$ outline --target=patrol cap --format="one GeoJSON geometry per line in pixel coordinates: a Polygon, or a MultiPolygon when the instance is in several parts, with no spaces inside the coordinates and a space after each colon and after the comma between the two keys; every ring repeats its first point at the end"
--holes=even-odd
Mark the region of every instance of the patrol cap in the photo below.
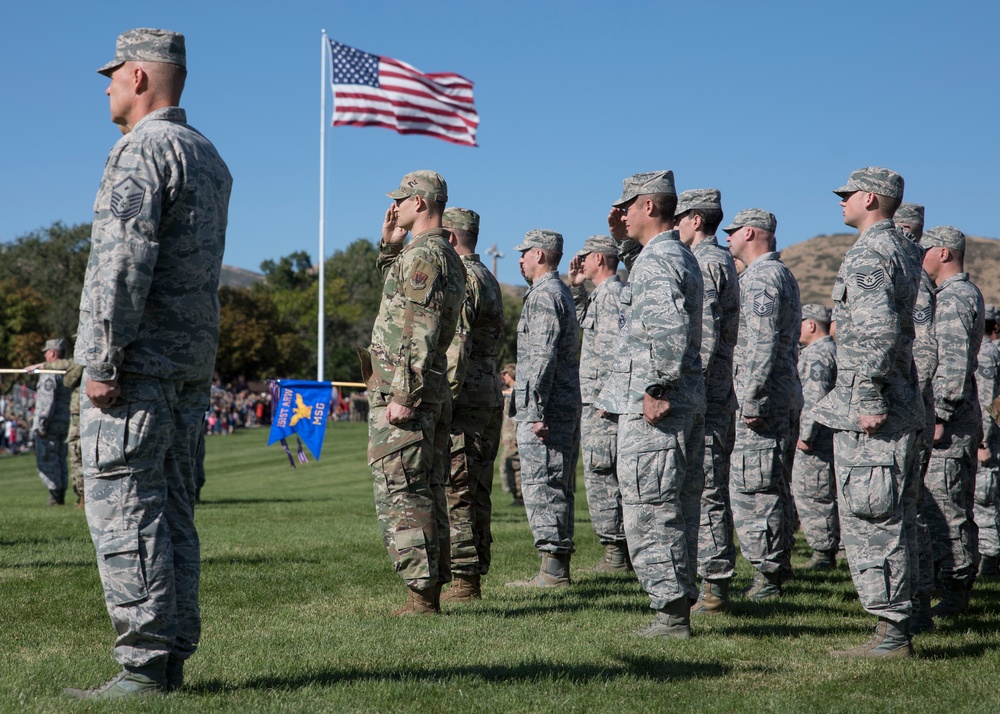
{"type": "Polygon", "coordinates": [[[920,243],[924,248],[939,247],[944,247],[958,251],[964,252],[966,247],[966,237],[961,231],[954,227],[950,226],[940,226],[925,231],[921,239],[920,243]]]}
{"type": "Polygon", "coordinates": [[[811,319],[823,323],[829,324],[832,320],[832,309],[822,304],[804,304],[801,307],[802,320],[811,319]]]}
{"type": "Polygon", "coordinates": [[[985,306],[984,319],[987,321],[991,321],[996,322],[998,314],[996,306],[990,303],[986,303],[985,306]]]}
{"type": "Polygon", "coordinates": [[[734,218],[731,224],[723,229],[728,235],[744,227],[753,227],[768,231],[772,233],[776,232],[777,221],[775,215],[762,209],[751,208],[739,211],[734,218]]]}
{"type": "Polygon", "coordinates": [[[721,192],[717,189],[710,188],[706,189],[696,189],[686,190],[679,194],[677,207],[675,211],[675,216],[681,216],[682,214],[692,210],[722,210],[721,201],[721,192]]]}
{"type": "Polygon", "coordinates": [[[66,348],[66,342],[62,338],[48,339],[42,351],[43,353],[50,350],[54,350],[60,352],[65,352],[66,348]]]}
{"type": "Polygon", "coordinates": [[[904,192],[904,181],[901,175],[889,169],[881,167],[866,167],[852,172],[846,185],[833,191],[842,198],[859,191],[869,192],[892,198],[902,199],[904,192]]]}
{"type": "Polygon", "coordinates": [[[623,195],[611,205],[619,207],[629,202],[638,196],[650,194],[665,194],[676,195],[676,191],[673,172],[669,170],[635,174],[623,180],[623,195]]]}
{"type": "Polygon", "coordinates": [[[438,173],[428,170],[417,170],[407,174],[401,179],[399,188],[386,194],[393,199],[403,199],[415,195],[443,203],[447,203],[447,185],[444,179],[438,173]]]}
{"type": "Polygon", "coordinates": [[[135,28],[121,33],[117,38],[115,55],[113,59],[98,69],[97,72],[108,77],[120,66],[127,61],[140,61],[168,63],[186,67],[186,58],[185,39],[183,35],[169,30],[142,28],[135,28]]]}
{"type": "Polygon", "coordinates": [[[443,212],[442,223],[443,227],[466,231],[473,235],[478,236],[480,223],[480,218],[479,214],[470,209],[455,207],[449,207],[443,212]]]}
{"type": "Polygon", "coordinates": [[[924,217],[925,209],[923,205],[903,202],[896,211],[894,217],[895,224],[903,224],[912,225],[924,227],[924,217]]]}
{"type": "Polygon", "coordinates": [[[538,248],[552,250],[561,254],[563,251],[563,236],[559,233],[554,231],[539,229],[533,229],[528,231],[520,244],[513,249],[522,252],[534,248],[538,248]]]}
{"type": "Polygon", "coordinates": [[[605,235],[594,235],[586,239],[582,249],[575,253],[575,257],[582,258],[591,253],[597,253],[605,255],[618,256],[618,247],[614,240],[609,236],[605,235]]]}

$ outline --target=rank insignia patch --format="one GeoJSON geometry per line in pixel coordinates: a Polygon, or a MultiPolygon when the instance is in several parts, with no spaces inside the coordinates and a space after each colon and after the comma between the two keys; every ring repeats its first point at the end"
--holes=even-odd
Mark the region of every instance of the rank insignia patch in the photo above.
{"type": "Polygon", "coordinates": [[[912,313],[912,318],[915,324],[924,324],[930,322],[932,315],[932,311],[930,307],[926,307],[922,308],[915,308],[912,313]]]}
{"type": "Polygon", "coordinates": [[[873,291],[882,287],[885,281],[885,275],[883,270],[880,268],[868,274],[858,274],[856,277],[856,283],[859,288],[866,291],[873,291]]]}
{"type": "Polygon", "coordinates": [[[766,317],[773,314],[774,302],[774,298],[765,291],[762,291],[754,295],[753,304],[753,310],[755,314],[762,317],[766,317]]]}
{"type": "Polygon", "coordinates": [[[137,215],[141,208],[145,192],[145,186],[134,178],[128,177],[115,185],[112,191],[110,202],[110,209],[113,216],[120,220],[127,220],[137,215]]]}

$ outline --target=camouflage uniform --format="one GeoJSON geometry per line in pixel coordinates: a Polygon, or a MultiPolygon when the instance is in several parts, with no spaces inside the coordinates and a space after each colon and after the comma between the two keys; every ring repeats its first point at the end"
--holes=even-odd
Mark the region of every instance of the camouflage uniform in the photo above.
{"type": "MultiPolygon", "coordinates": [[[[72,390],[64,385],[63,375],[51,374],[41,374],[38,379],[37,394],[32,430],[34,434],[34,441],[38,474],[45,487],[50,491],[57,502],[61,504],[68,485],[67,452],[67,435],[70,424],[70,406],[72,390]]],[[[66,369],[69,365],[69,360],[58,360],[59,366],[50,369],[66,369]]]]}
{"type": "Polygon", "coordinates": [[[572,296],[556,270],[537,277],[526,293],[518,327],[516,380],[512,397],[512,406],[517,424],[517,442],[521,460],[523,497],[536,548],[541,552],[555,554],[573,553],[574,513],[575,447],[579,438],[580,396],[579,369],[579,333],[572,296]],[[533,433],[533,422],[543,422],[549,427],[549,437],[543,442],[533,433]]]}
{"type": "MultiPolygon", "coordinates": [[[[1000,557],[1000,496],[997,489],[1000,484],[1000,428],[986,409],[1000,394],[1000,350],[991,340],[984,338],[980,346],[976,379],[979,400],[982,413],[982,432],[981,445],[989,450],[989,458],[986,463],[977,463],[973,511],[973,519],[978,529],[978,543],[981,556],[995,559],[1000,557]]],[[[995,571],[989,574],[996,577],[995,571]]]]}
{"type": "Polygon", "coordinates": [[[915,455],[916,433],[923,425],[924,413],[912,364],[913,314],[919,283],[922,251],[886,218],[868,227],[845,256],[832,292],[837,323],[837,377],[835,387],[818,405],[816,420],[834,429],[834,456],[842,537],[855,586],[866,611],[896,623],[906,621],[911,610],[911,576],[907,541],[904,531],[904,492],[915,455]],[[887,420],[875,434],[869,436],[860,429],[860,414],[887,414],[887,420]]]}
{"type": "Polygon", "coordinates": [[[735,527],[743,554],[760,573],[773,574],[788,569],[789,493],[786,473],[790,468],[788,457],[794,435],[792,429],[793,414],[801,403],[801,391],[796,364],[801,323],[801,311],[798,284],[776,252],[768,252],[753,260],[740,276],[740,311],[739,336],[734,358],[734,383],[738,405],[735,446],[730,486],[735,527]],[[761,427],[751,428],[742,419],[755,417],[763,418],[761,427]]]}
{"type": "Polygon", "coordinates": [[[522,500],[520,456],[517,445],[516,426],[516,421],[510,416],[512,392],[504,395],[503,417],[501,433],[501,451],[500,455],[501,475],[504,491],[511,493],[516,502],[522,500]]]}
{"type": "Polygon", "coordinates": [[[449,373],[453,364],[461,364],[461,375],[455,374],[455,382],[461,381],[452,416],[450,477],[447,489],[451,545],[451,567],[455,574],[484,575],[488,572],[491,558],[491,496],[494,467],[500,441],[503,399],[496,361],[504,335],[504,317],[500,285],[476,254],[461,255],[467,276],[464,301],[455,338],[448,352],[449,373]]]}
{"type": "Polygon", "coordinates": [[[83,366],[73,363],[69,360],[64,361],[68,363],[67,372],[63,377],[63,384],[72,390],[70,402],[70,419],[67,443],[69,462],[69,471],[72,487],[78,499],[78,505],[82,505],[84,501],[84,482],[82,453],[80,439],[80,400],[84,385],[83,375],[84,371],[83,366]]]}
{"type": "Polygon", "coordinates": [[[733,257],[728,250],[719,246],[715,235],[699,241],[692,249],[700,267],[705,291],[703,303],[701,357],[705,378],[707,409],[705,419],[704,488],[702,494],[699,532],[698,574],[707,579],[720,580],[731,579],[734,573],[736,556],[733,517],[729,490],[731,457],[735,444],[735,412],[737,404],[733,383],[733,356],[738,337],[740,296],[738,278],[733,257]]]}
{"type": "Polygon", "coordinates": [[[922,268],[917,297],[913,312],[914,339],[913,344],[913,356],[918,378],[918,385],[924,406],[924,421],[917,443],[917,452],[913,462],[913,472],[904,496],[908,516],[905,521],[911,565],[911,587],[915,600],[921,596],[929,596],[934,588],[934,576],[933,555],[930,532],[922,511],[924,480],[933,446],[933,437],[935,420],[932,381],[937,365],[937,342],[934,329],[934,285],[927,273],[922,268]]]}
{"type": "Polygon", "coordinates": [[[570,288],[576,307],[577,319],[582,329],[582,348],[580,364],[580,382],[582,402],[581,429],[581,445],[587,501],[593,529],[602,545],[626,543],[617,470],[617,417],[602,418],[594,404],[611,369],[618,338],[618,316],[623,285],[617,274],[604,279],[589,296],[583,285],[570,288]]]}
{"type": "MultiPolygon", "coordinates": [[[[944,425],[944,437],[934,443],[925,477],[922,511],[931,535],[936,579],[946,585],[968,581],[975,576],[978,559],[977,536],[972,514],[976,467],[976,452],[981,439],[982,419],[975,378],[979,350],[984,330],[984,303],[979,289],[969,281],[967,273],[960,273],[943,281],[935,290],[934,328],[938,346],[938,359],[932,383],[936,423],[944,425]]],[[[925,247],[930,235],[929,231],[923,238],[925,247]]]]}
{"type": "Polygon", "coordinates": [[[622,496],[626,538],[633,567],[645,592],[649,595],[652,609],[660,611],[676,601],[698,597],[695,585],[701,493],[703,486],[705,385],[700,358],[704,285],[696,258],[674,229],[654,236],[642,249],[635,261],[620,298],[619,341],[613,368],[595,406],[620,416],[618,439],[618,473],[622,496]],[[670,412],[654,426],[643,417],[643,400],[649,389],[670,401],[670,412]]]}
{"type": "Polygon", "coordinates": [[[799,356],[798,371],[805,403],[799,422],[799,440],[809,445],[809,451],[796,451],[792,475],[792,489],[803,533],[810,547],[815,551],[835,556],[840,544],[840,529],[837,508],[836,482],[834,474],[833,433],[830,428],[816,421],[814,407],[834,386],[836,378],[836,345],[829,335],[819,338],[804,348],[799,356]]]}
{"type": "Polygon", "coordinates": [[[385,545],[397,573],[411,590],[425,590],[450,580],[450,540],[445,485],[447,479],[452,396],[448,388],[446,351],[456,331],[465,294],[466,272],[443,227],[416,234],[407,245],[381,243],[377,266],[384,279],[382,301],[372,332],[371,354],[373,371],[369,384],[369,462],[373,473],[376,510],[385,545]],[[414,418],[396,426],[387,421],[386,407],[392,401],[417,410],[414,418]]]}
{"type": "MultiPolygon", "coordinates": [[[[85,366],[86,381],[116,381],[121,393],[112,406],[99,409],[84,394],[80,407],[86,510],[108,609],[118,635],[114,656],[126,667],[156,667],[169,655],[171,660],[185,660],[197,649],[201,626],[199,605],[200,547],[194,520],[194,451],[203,414],[207,407],[219,335],[219,285],[232,177],[212,143],[186,123],[185,110],[171,106],[148,113],[112,148],[96,200],[91,249],[82,295],[75,361],[85,366]]],[[[133,30],[119,37],[119,54],[131,35],[143,44],[151,33],[159,33],[183,54],[183,36],[161,31],[133,30]]],[[[123,61],[117,58],[101,72],[111,72],[123,61]]]]}

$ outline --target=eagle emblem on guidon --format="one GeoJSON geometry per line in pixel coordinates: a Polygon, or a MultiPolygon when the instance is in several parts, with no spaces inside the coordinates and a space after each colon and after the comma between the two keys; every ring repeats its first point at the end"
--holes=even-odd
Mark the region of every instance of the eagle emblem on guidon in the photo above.
{"type": "Polygon", "coordinates": [[[885,280],[885,275],[883,270],[880,268],[868,274],[858,274],[856,277],[856,283],[859,288],[866,291],[871,291],[876,290],[884,284],[885,280]]]}
{"type": "Polygon", "coordinates": [[[134,178],[128,177],[117,184],[113,187],[110,202],[110,210],[113,216],[120,220],[127,220],[137,215],[141,208],[146,188],[134,178]]]}
{"type": "Polygon", "coordinates": [[[416,271],[411,278],[411,285],[414,289],[422,290],[427,287],[428,275],[420,271],[416,271]]]}

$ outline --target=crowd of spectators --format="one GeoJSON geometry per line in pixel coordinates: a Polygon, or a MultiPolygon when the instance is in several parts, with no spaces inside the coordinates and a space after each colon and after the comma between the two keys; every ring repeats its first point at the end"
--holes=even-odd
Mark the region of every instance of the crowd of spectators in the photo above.
{"type": "Polygon", "coordinates": [[[30,429],[34,410],[35,392],[24,385],[15,385],[8,393],[0,396],[0,455],[17,455],[31,450],[32,446],[30,429]]]}
{"type": "Polygon", "coordinates": [[[232,434],[237,428],[255,428],[270,424],[270,394],[266,384],[250,383],[241,375],[235,382],[223,385],[217,376],[211,388],[210,405],[206,415],[206,432],[207,436],[232,434]]]}

